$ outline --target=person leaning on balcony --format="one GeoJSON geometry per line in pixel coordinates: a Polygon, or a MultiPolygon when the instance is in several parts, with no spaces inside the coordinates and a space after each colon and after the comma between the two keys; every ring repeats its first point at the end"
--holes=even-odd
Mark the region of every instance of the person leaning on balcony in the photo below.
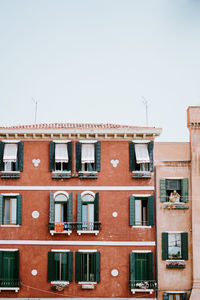
{"type": "Polygon", "coordinates": [[[180,197],[179,193],[175,190],[172,192],[171,193],[169,199],[170,202],[180,202],[180,197]]]}

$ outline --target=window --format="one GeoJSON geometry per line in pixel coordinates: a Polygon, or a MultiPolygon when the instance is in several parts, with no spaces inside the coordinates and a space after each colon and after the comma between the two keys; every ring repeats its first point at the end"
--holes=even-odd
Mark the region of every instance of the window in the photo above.
{"type": "Polygon", "coordinates": [[[50,142],[50,149],[49,153],[50,157],[50,171],[57,172],[59,173],[72,171],[72,142],[63,141],[53,142],[54,141],[50,142]]]}
{"type": "Polygon", "coordinates": [[[2,251],[0,248],[0,289],[1,291],[1,287],[5,289],[6,288],[10,288],[19,287],[20,282],[19,275],[19,251],[17,250],[3,249],[2,251]]]}
{"type": "Polygon", "coordinates": [[[130,142],[129,145],[129,168],[131,172],[135,171],[142,172],[146,172],[144,171],[151,172],[153,171],[153,142],[146,143],[138,142],[130,142]]]}
{"type": "Polygon", "coordinates": [[[178,179],[168,179],[162,178],[164,179],[160,179],[160,201],[163,202],[176,202],[174,203],[181,202],[188,202],[188,178],[178,179]],[[175,194],[178,196],[173,196],[173,194],[175,194]]]}
{"type": "Polygon", "coordinates": [[[162,232],[162,259],[165,260],[169,259],[170,260],[175,259],[173,260],[180,259],[187,260],[188,258],[188,233],[179,233],[173,232],[175,233],[168,233],[164,232],[163,234],[162,232]]]}
{"type": "Polygon", "coordinates": [[[154,200],[153,196],[145,197],[139,197],[139,194],[138,197],[134,196],[130,196],[130,201],[129,199],[130,204],[130,208],[129,206],[130,212],[130,226],[149,226],[154,225],[154,200]]]}
{"type": "Polygon", "coordinates": [[[64,281],[71,282],[73,278],[73,253],[70,251],[64,250],[58,251],[60,250],[53,250],[49,252],[48,253],[48,281],[54,282],[55,281],[64,281]]]}
{"type": "Polygon", "coordinates": [[[72,224],[71,226],[72,220],[72,193],[69,194],[65,192],[57,192],[54,194],[55,193],[50,193],[50,218],[49,225],[50,231],[53,230],[58,233],[58,232],[62,232],[66,230],[71,230],[72,228],[72,224]]]}
{"type": "Polygon", "coordinates": [[[155,284],[154,277],[154,269],[153,254],[152,252],[146,253],[141,253],[131,252],[130,255],[130,286],[132,290],[139,289],[145,290],[146,289],[153,289],[155,284]]]}
{"type": "Polygon", "coordinates": [[[89,172],[100,171],[100,167],[101,163],[100,161],[101,155],[101,147],[100,142],[91,143],[87,142],[77,142],[76,145],[76,171],[79,172],[89,172]]]}
{"type": "Polygon", "coordinates": [[[77,226],[78,234],[81,230],[81,233],[85,233],[93,231],[97,231],[98,233],[99,227],[99,193],[94,194],[93,192],[83,192],[82,194],[78,193],[77,196],[77,226]]]}
{"type": "Polygon", "coordinates": [[[22,196],[20,195],[4,194],[2,195],[1,193],[0,198],[0,224],[3,225],[21,225],[22,223],[22,196]]]}
{"type": "Polygon", "coordinates": [[[187,293],[164,293],[163,296],[163,300],[187,300],[187,293]]]}
{"type": "Polygon", "coordinates": [[[96,252],[84,252],[78,251],[80,252],[76,252],[75,263],[75,268],[76,272],[75,276],[76,282],[90,282],[94,283],[100,281],[100,252],[94,251],[96,252]]]}
{"type": "Polygon", "coordinates": [[[22,142],[14,143],[16,142],[10,143],[0,142],[0,171],[5,171],[3,172],[11,173],[17,171],[23,171],[23,144],[22,142]]]}

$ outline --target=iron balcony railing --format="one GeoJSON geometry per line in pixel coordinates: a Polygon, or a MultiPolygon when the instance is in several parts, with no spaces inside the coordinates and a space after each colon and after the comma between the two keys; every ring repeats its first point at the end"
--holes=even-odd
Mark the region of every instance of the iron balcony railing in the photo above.
{"type": "Polygon", "coordinates": [[[0,287],[9,287],[7,288],[12,287],[19,287],[21,283],[20,279],[0,279],[0,287]]]}
{"type": "MultiPolygon", "coordinates": [[[[60,222],[60,224],[63,224],[63,231],[74,230],[81,230],[85,231],[100,230],[101,228],[101,223],[100,221],[97,221],[93,222],[60,222]]],[[[57,223],[49,223],[48,228],[50,230],[55,230],[55,224],[57,223]]]]}
{"type": "Polygon", "coordinates": [[[157,285],[155,280],[130,280],[129,283],[130,289],[139,289],[143,290],[156,289],[156,285],[157,285]]]}

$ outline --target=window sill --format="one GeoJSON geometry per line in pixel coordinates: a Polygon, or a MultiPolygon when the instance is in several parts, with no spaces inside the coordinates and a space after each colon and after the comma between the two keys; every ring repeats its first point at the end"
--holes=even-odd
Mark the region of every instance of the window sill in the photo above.
{"type": "Polygon", "coordinates": [[[71,230],[64,230],[61,232],[57,232],[54,230],[50,230],[50,234],[53,236],[55,234],[68,234],[69,237],[72,232],[71,230]]]}
{"type": "Polygon", "coordinates": [[[53,171],[52,174],[52,179],[68,179],[72,177],[71,172],[72,171],[62,171],[64,172],[58,171],[53,171]]]}
{"type": "Polygon", "coordinates": [[[136,226],[138,225],[135,225],[131,227],[134,228],[141,228],[145,229],[148,228],[152,228],[152,226],[148,226],[144,225],[145,226],[140,225],[136,226]]]}
{"type": "Polygon", "coordinates": [[[84,234],[93,234],[98,235],[99,231],[100,230],[77,230],[77,234],[79,235],[84,234]]]}
{"type": "Polygon", "coordinates": [[[92,172],[88,171],[79,171],[78,175],[79,173],[79,178],[84,179],[96,179],[98,178],[97,174],[99,173],[96,171],[90,171],[92,172]]]}
{"type": "Polygon", "coordinates": [[[8,224],[3,224],[1,225],[0,226],[1,227],[16,227],[14,228],[19,227],[20,227],[20,225],[8,224]]]}
{"type": "Polygon", "coordinates": [[[96,286],[97,282],[78,282],[79,285],[81,285],[81,288],[84,289],[94,289],[96,286]]]}
{"type": "Polygon", "coordinates": [[[136,179],[140,178],[144,178],[147,179],[151,178],[151,172],[149,171],[133,171],[132,174],[132,178],[136,179]]]}
{"type": "Polygon", "coordinates": [[[173,202],[175,203],[170,202],[166,202],[163,204],[163,208],[166,209],[189,209],[189,206],[182,202],[183,203],[179,202],[173,202]]]}
{"type": "Polygon", "coordinates": [[[151,294],[155,291],[152,289],[131,289],[132,294],[135,294],[137,292],[144,292],[142,293],[146,292],[151,294]]]}
{"type": "Polygon", "coordinates": [[[0,287],[0,292],[3,291],[7,291],[5,290],[10,291],[15,291],[17,293],[18,292],[20,288],[18,287],[0,287]]]}
{"type": "Polygon", "coordinates": [[[69,285],[69,281],[51,281],[51,284],[54,285],[69,285]]]}
{"type": "Polygon", "coordinates": [[[4,179],[11,179],[9,178],[13,179],[17,179],[20,178],[20,172],[18,171],[13,171],[7,172],[9,171],[1,171],[1,178],[4,179]]]}
{"type": "Polygon", "coordinates": [[[174,260],[166,260],[166,268],[171,269],[184,269],[185,267],[185,260],[176,260],[172,259],[174,260]]]}

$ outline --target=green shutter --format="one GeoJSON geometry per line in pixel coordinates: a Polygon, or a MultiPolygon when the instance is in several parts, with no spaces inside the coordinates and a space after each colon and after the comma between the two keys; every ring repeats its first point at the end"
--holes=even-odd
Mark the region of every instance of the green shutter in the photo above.
{"type": "Polygon", "coordinates": [[[4,169],[3,157],[4,151],[4,147],[5,143],[4,142],[0,142],[0,171],[3,171],[4,169]]]}
{"type": "MultiPolygon", "coordinates": [[[[99,220],[99,193],[97,193],[95,194],[94,207],[94,222],[98,222],[99,220]]],[[[98,230],[99,228],[98,224],[95,224],[94,227],[95,230],[98,230]]]]}
{"type": "Polygon", "coordinates": [[[67,144],[68,152],[68,159],[69,157],[68,166],[68,171],[72,171],[72,163],[73,157],[72,152],[73,154],[72,149],[72,142],[68,142],[67,144]]]}
{"type": "Polygon", "coordinates": [[[188,178],[185,178],[181,180],[181,201],[184,202],[188,202],[188,178]]]}
{"type": "Polygon", "coordinates": [[[100,282],[100,252],[96,252],[95,255],[95,280],[96,282],[100,282]]]}
{"type": "Polygon", "coordinates": [[[152,141],[148,143],[148,149],[150,161],[150,168],[149,168],[152,173],[154,169],[154,158],[153,151],[154,145],[153,141],[152,141]]]}
{"type": "Polygon", "coordinates": [[[130,226],[134,226],[135,224],[135,198],[134,196],[130,196],[129,199],[129,214],[130,218],[129,223],[130,221],[130,226]]]}
{"type": "Polygon", "coordinates": [[[49,217],[50,215],[50,220],[49,222],[54,224],[55,222],[55,204],[54,197],[54,193],[50,192],[50,212],[49,217]]]}
{"type": "Polygon", "coordinates": [[[82,143],[78,142],[76,144],[76,170],[78,173],[81,169],[81,144],[82,143]]]}
{"type": "MultiPolygon", "coordinates": [[[[77,193],[77,222],[80,223],[82,222],[82,203],[81,194],[79,193],[77,193]]],[[[77,225],[77,230],[81,230],[82,228],[82,224],[78,224],[80,225],[77,225]]]]}
{"type": "Polygon", "coordinates": [[[148,199],[148,225],[154,225],[154,198],[153,196],[149,196],[148,199]]]}
{"type": "Polygon", "coordinates": [[[0,251],[0,286],[1,284],[1,279],[4,279],[2,278],[3,274],[2,276],[3,266],[3,251],[0,251]]]}
{"type": "Polygon", "coordinates": [[[169,294],[168,293],[164,293],[163,296],[163,300],[169,300],[169,294]]]}
{"type": "Polygon", "coordinates": [[[17,224],[20,225],[22,224],[22,195],[18,195],[17,198],[17,224]]]}
{"type": "Polygon", "coordinates": [[[95,170],[99,172],[101,168],[101,144],[102,143],[98,142],[96,143],[95,144],[95,170]]]}
{"type": "Polygon", "coordinates": [[[187,260],[188,260],[188,233],[184,233],[186,232],[182,233],[181,234],[181,245],[182,259],[187,260]]]}
{"type": "Polygon", "coordinates": [[[135,149],[135,143],[131,142],[129,144],[129,169],[131,172],[136,170],[136,164],[135,149]]]}
{"type": "Polygon", "coordinates": [[[55,143],[51,141],[49,145],[49,164],[50,170],[51,172],[55,170],[55,143]]]}
{"type": "Polygon", "coordinates": [[[153,253],[151,252],[152,253],[147,253],[148,261],[148,280],[154,280],[154,264],[153,253]]]}
{"type": "Polygon", "coordinates": [[[52,251],[48,252],[48,279],[46,280],[50,281],[54,281],[56,278],[56,271],[55,260],[54,258],[55,252],[50,252],[52,251]]]}
{"type": "Polygon", "coordinates": [[[136,265],[135,254],[136,253],[132,252],[130,254],[130,279],[131,283],[130,285],[131,289],[134,288],[135,285],[134,284],[135,279],[136,281],[135,271],[136,265]]]}
{"type": "Polygon", "coordinates": [[[71,251],[67,253],[67,261],[68,275],[68,279],[67,279],[70,283],[73,279],[73,251],[72,253],[71,251]]]}
{"type": "Polygon", "coordinates": [[[168,258],[168,233],[164,232],[162,234],[162,260],[167,260],[168,258]]]}
{"type": "Polygon", "coordinates": [[[160,179],[160,201],[163,202],[167,202],[167,199],[166,195],[167,197],[166,190],[166,179],[160,179]]]}
{"type": "Polygon", "coordinates": [[[81,280],[82,269],[81,268],[81,259],[82,253],[80,252],[76,252],[75,255],[75,280],[76,282],[80,282],[81,280]]]}
{"type": "MultiPolygon", "coordinates": [[[[67,208],[67,222],[72,222],[73,214],[73,194],[71,193],[70,192],[69,196],[67,208]]],[[[69,229],[71,230],[72,229],[72,225],[69,225],[69,229]]]]}
{"type": "Polygon", "coordinates": [[[182,300],[187,300],[187,293],[183,293],[185,294],[182,294],[182,300]]]}
{"type": "Polygon", "coordinates": [[[2,226],[3,222],[3,195],[0,194],[0,223],[2,226]]]}
{"type": "Polygon", "coordinates": [[[19,142],[18,145],[18,154],[17,152],[18,160],[18,171],[22,172],[23,170],[23,142],[19,142]]]}
{"type": "Polygon", "coordinates": [[[14,279],[19,279],[19,251],[15,251],[14,254],[15,258],[14,271],[14,279]]]}

